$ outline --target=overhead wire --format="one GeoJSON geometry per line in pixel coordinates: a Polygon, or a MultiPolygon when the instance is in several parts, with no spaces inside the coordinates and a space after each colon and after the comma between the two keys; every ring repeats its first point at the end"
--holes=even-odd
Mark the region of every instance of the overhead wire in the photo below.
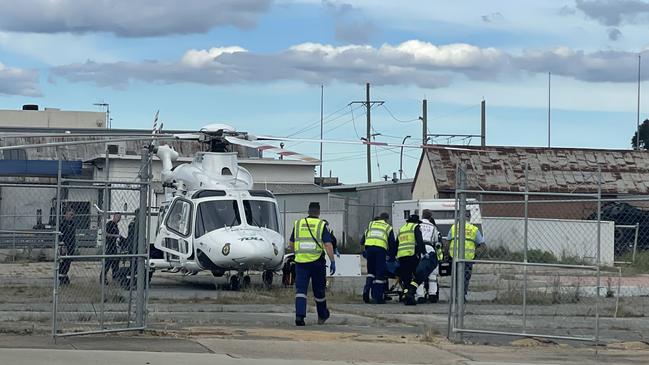
{"type": "Polygon", "coordinates": [[[320,118],[312,123],[308,123],[308,124],[292,134],[290,136],[302,133],[302,132],[307,130],[313,128],[317,127],[322,121],[327,120],[332,116],[338,113],[346,108],[346,106],[343,107],[329,114],[321,120],[320,118]]]}
{"type": "Polygon", "coordinates": [[[420,118],[418,117],[414,119],[406,120],[402,120],[394,116],[394,115],[390,109],[385,104],[381,104],[381,105],[395,121],[402,123],[410,123],[415,122],[420,120],[420,118]]]}
{"type": "MultiPolygon", "coordinates": [[[[348,107],[346,104],[345,106],[328,115],[322,119],[322,124],[328,124],[345,116],[351,112],[346,112],[332,119],[329,119],[348,107]]],[[[292,137],[296,135],[304,133],[315,128],[319,127],[321,121],[320,119],[315,122],[311,123],[297,131],[288,135],[287,137],[292,137]]],[[[363,106],[356,106],[351,110],[355,110],[363,106]]]]}

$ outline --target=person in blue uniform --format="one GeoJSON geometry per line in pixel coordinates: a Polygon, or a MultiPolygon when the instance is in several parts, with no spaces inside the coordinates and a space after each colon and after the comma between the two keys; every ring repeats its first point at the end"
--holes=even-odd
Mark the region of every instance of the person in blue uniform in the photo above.
{"type": "Polygon", "coordinates": [[[295,254],[296,278],[295,282],[296,292],[295,303],[296,313],[295,322],[296,326],[305,326],[308,285],[311,283],[318,316],[318,324],[324,324],[330,316],[325,297],[326,279],[326,268],[325,253],[329,258],[331,263],[330,268],[330,275],[334,274],[336,270],[335,258],[331,235],[325,221],[319,218],[320,214],[320,205],[316,202],[310,202],[307,217],[295,221],[293,231],[290,238],[290,248],[295,254]]]}
{"type": "Polygon", "coordinates": [[[363,292],[363,301],[366,303],[385,304],[384,294],[387,281],[386,275],[387,267],[386,257],[395,257],[394,251],[396,251],[396,241],[394,236],[393,229],[388,222],[389,218],[388,213],[381,213],[381,215],[370,222],[366,231],[361,240],[361,244],[365,246],[364,256],[367,260],[367,273],[366,281],[363,292]],[[388,254],[392,251],[392,255],[388,254]]]}

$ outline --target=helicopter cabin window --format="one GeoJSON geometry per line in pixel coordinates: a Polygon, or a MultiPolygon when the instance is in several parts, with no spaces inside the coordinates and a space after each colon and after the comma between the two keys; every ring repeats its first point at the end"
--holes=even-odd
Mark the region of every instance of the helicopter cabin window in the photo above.
{"type": "Polygon", "coordinates": [[[173,204],[170,210],[166,219],[166,225],[169,230],[182,236],[187,236],[190,232],[191,210],[191,203],[187,201],[181,200],[176,200],[173,204]]]}
{"type": "Polygon", "coordinates": [[[195,237],[198,238],[210,232],[221,228],[240,225],[241,221],[238,204],[236,200],[212,200],[210,201],[205,201],[198,204],[196,219],[196,224],[195,237]]]}
{"type": "Polygon", "coordinates": [[[244,200],[243,202],[247,223],[252,226],[263,227],[279,232],[278,218],[276,212],[276,206],[274,202],[258,200],[244,200]]]}

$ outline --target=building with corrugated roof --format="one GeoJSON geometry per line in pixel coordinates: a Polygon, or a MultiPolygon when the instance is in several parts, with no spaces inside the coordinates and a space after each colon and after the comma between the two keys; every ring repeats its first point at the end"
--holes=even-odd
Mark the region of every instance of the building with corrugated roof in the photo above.
{"type": "MultiPolygon", "coordinates": [[[[468,147],[460,149],[427,149],[422,154],[412,187],[412,199],[453,198],[457,187],[457,168],[462,165],[466,170],[468,190],[485,192],[472,195],[485,201],[502,200],[522,200],[520,195],[493,194],[489,192],[524,192],[526,181],[530,192],[565,193],[598,193],[598,180],[601,170],[601,189],[603,196],[614,197],[649,194],[649,152],[633,150],[586,149],[572,148],[499,147],[468,147]],[[527,166],[527,178],[525,171],[527,166]]],[[[557,203],[537,204],[530,205],[530,217],[547,218],[566,218],[583,219],[592,214],[597,205],[591,201],[580,204],[562,205],[557,203]]],[[[523,204],[511,204],[506,211],[500,206],[498,213],[494,207],[490,215],[522,216],[523,204]]],[[[550,196],[529,198],[549,200],[550,196]]]]}

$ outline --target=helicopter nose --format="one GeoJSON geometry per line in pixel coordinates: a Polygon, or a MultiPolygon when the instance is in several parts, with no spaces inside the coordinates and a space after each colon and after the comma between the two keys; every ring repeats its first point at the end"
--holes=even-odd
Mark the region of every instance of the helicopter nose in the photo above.
{"type": "Polygon", "coordinates": [[[229,256],[235,261],[240,260],[244,260],[249,263],[254,264],[260,264],[265,263],[271,260],[276,256],[277,247],[270,241],[261,237],[254,237],[254,239],[250,239],[246,237],[242,237],[235,242],[232,242],[231,247],[231,252],[229,256]]]}

